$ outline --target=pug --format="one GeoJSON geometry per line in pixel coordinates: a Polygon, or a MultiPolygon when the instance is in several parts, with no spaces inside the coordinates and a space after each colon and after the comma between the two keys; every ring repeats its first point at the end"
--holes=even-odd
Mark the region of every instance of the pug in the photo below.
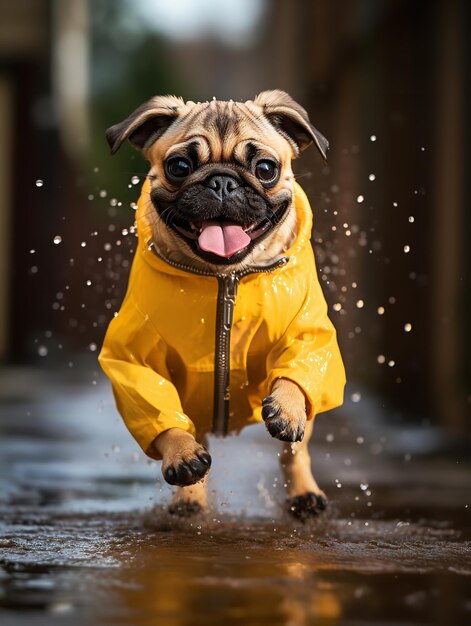
{"type": "Polygon", "coordinates": [[[282,441],[281,464],[287,489],[287,511],[303,521],[326,509],[327,499],[312,475],[308,445],[315,415],[343,404],[345,374],[336,338],[317,276],[310,240],[312,221],[310,205],[292,172],[292,162],[307,146],[314,145],[325,160],[328,147],[327,139],[311,124],[307,112],[284,91],[262,91],[253,101],[186,102],[175,96],[155,96],[105,133],[113,155],[127,139],[151,164],[139,199],[137,215],[138,245],[123,306],[108,328],[99,359],[112,384],[117,406],[129,430],[147,455],[162,462],[162,473],[167,482],[178,487],[169,511],[182,516],[199,512],[207,506],[206,485],[211,462],[206,436],[210,431],[221,436],[250,424],[264,422],[268,434],[282,441]]]}

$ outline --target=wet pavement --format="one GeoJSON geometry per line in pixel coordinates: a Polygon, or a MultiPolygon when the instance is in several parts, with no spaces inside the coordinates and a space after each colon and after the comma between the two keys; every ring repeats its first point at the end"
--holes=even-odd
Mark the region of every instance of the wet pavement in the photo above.
{"type": "Polygon", "coordinates": [[[206,517],[180,521],[165,513],[172,489],[162,480],[159,464],[145,459],[117,416],[109,385],[89,368],[79,374],[9,368],[0,373],[0,622],[1,626],[78,625],[113,624],[134,626],[261,625],[437,624],[458,626],[471,623],[471,533],[469,501],[470,468],[465,449],[450,448],[442,433],[429,428],[406,429],[387,425],[374,398],[348,401],[344,409],[318,418],[312,449],[315,476],[330,498],[330,510],[311,524],[298,524],[287,517],[278,462],[279,444],[268,437],[262,425],[246,429],[240,437],[210,441],[213,460],[210,484],[212,508],[206,517]],[[434,452],[438,446],[448,454],[434,452]]]}

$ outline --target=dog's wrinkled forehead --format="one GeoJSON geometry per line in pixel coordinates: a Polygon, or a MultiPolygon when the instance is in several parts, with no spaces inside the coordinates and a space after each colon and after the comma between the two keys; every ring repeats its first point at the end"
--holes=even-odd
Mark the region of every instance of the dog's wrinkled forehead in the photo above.
{"type": "Polygon", "coordinates": [[[150,137],[146,155],[148,159],[152,161],[169,156],[169,153],[192,152],[199,162],[244,162],[250,159],[250,154],[261,150],[278,156],[287,161],[298,148],[290,138],[279,133],[275,128],[253,103],[246,103],[215,101],[204,103],[187,103],[159,142],[150,137]]]}
{"type": "Polygon", "coordinates": [[[162,156],[169,147],[194,139],[198,150],[206,154],[207,159],[218,161],[234,158],[237,144],[252,141],[261,142],[272,147],[278,154],[293,158],[313,142],[325,159],[328,143],[325,138],[310,122],[306,111],[285,92],[274,90],[262,92],[253,100],[242,102],[213,100],[208,102],[197,103],[172,96],[156,96],[141,106],[123,121],[109,128],[106,134],[113,154],[127,139],[151,161],[157,157],[156,150],[162,156]]]}

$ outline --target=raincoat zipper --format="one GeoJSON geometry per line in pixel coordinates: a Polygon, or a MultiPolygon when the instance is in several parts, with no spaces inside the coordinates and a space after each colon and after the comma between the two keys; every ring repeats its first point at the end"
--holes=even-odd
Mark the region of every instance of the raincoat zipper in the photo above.
{"type": "Polygon", "coordinates": [[[217,274],[197,269],[187,265],[169,260],[159,253],[154,242],[150,240],[148,247],[159,259],[176,268],[194,274],[215,277],[218,281],[218,288],[215,331],[214,380],[213,419],[212,433],[224,437],[228,432],[230,393],[230,341],[236,297],[239,281],[248,274],[271,272],[285,264],[289,261],[289,257],[283,257],[268,266],[258,268],[254,267],[247,268],[238,272],[232,272],[228,274],[217,274]]]}

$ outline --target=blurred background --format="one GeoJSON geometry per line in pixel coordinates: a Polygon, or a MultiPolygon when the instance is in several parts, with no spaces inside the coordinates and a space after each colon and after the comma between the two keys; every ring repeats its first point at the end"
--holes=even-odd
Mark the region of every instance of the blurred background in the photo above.
{"type": "Polygon", "coordinates": [[[173,626],[260,624],[303,626],[321,624],[470,624],[469,576],[471,572],[469,485],[471,420],[471,210],[466,168],[471,156],[470,2],[461,0],[7,0],[0,1],[0,622],[5,626],[163,623],[173,626]],[[279,446],[260,425],[243,431],[240,437],[211,442],[210,515],[202,523],[165,517],[171,493],[155,462],[145,458],[124,427],[96,358],[109,321],[122,303],[135,245],[134,209],[148,164],[127,144],[111,159],[104,131],[153,95],[172,93],[193,100],[248,99],[267,88],[285,89],[307,109],[314,124],[332,143],[327,166],[312,148],[293,167],[314,206],[313,240],[319,273],[346,365],[348,382],[344,407],[318,417],[311,449],[315,475],[331,501],[328,511],[311,526],[287,520],[283,480],[278,467],[279,446]]]}
{"type": "Polygon", "coordinates": [[[153,95],[171,93],[190,99],[247,99],[268,88],[285,89],[307,109],[313,122],[331,141],[328,165],[311,149],[295,165],[295,172],[310,197],[315,215],[314,242],[318,268],[347,367],[350,409],[400,425],[435,427],[440,441],[462,439],[470,433],[471,387],[471,246],[471,214],[465,166],[470,156],[470,43],[466,30],[471,8],[465,0],[181,0],[177,3],[166,0],[0,0],[0,356],[5,367],[20,364],[37,369],[79,370],[96,383],[96,359],[107,324],[122,301],[135,243],[134,206],[148,165],[129,145],[111,159],[103,132],[153,95]]]}

